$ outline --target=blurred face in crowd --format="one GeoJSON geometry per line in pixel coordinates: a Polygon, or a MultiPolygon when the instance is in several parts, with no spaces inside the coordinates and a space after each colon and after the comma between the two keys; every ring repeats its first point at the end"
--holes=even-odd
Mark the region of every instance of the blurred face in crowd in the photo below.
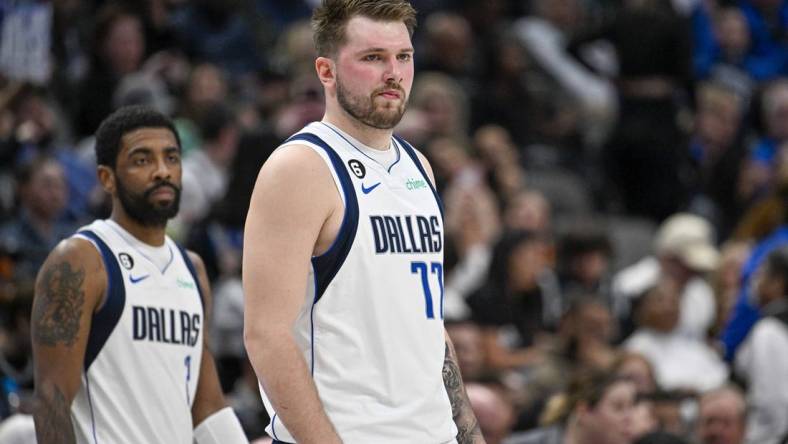
{"type": "Polygon", "coordinates": [[[598,403],[593,407],[583,404],[579,406],[578,424],[583,429],[584,442],[593,443],[618,444],[629,444],[632,440],[632,417],[636,396],[636,390],[634,384],[628,381],[619,381],[612,384],[606,391],[598,403]]]}
{"type": "Polygon", "coordinates": [[[404,112],[412,86],[414,73],[413,50],[408,30],[403,22],[381,22],[357,15],[346,24],[346,43],[338,49],[335,65],[336,98],[341,108],[356,120],[364,125],[379,129],[391,129],[399,122],[404,112]]]}
{"type": "Polygon", "coordinates": [[[579,334],[596,340],[600,342],[607,343],[612,340],[614,333],[613,321],[612,316],[608,309],[601,303],[586,303],[579,311],[575,319],[575,327],[579,334]]]}
{"type": "Polygon", "coordinates": [[[550,206],[544,196],[536,192],[522,192],[512,198],[507,208],[504,216],[506,226],[511,229],[522,229],[537,232],[545,232],[548,228],[550,221],[550,206]]]}
{"type": "Polygon", "coordinates": [[[609,265],[609,258],[607,253],[602,250],[593,250],[578,254],[571,262],[572,273],[574,277],[584,284],[590,286],[596,285],[604,276],[608,269],[609,265]]]}
{"type": "Polygon", "coordinates": [[[17,122],[18,130],[17,135],[23,142],[34,143],[45,145],[50,142],[54,136],[56,125],[56,121],[55,114],[50,103],[44,98],[36,94],[32,94],[22,102],[17,112],[17,122]]]}
{"type": "MultiPolygon", "coordinates": [[[[734,141],[741,125],[741,117],[740,100],[733,93],[710,87],[701,88],[698,99],[697,128],[697,136],[712,150],[722,150],[728,148],[734,141]]],[[[712,155],[721,153],[708,153],[712,155]]]]}
{"type": "Polygon", "coordinates": [[[472,409],[479,423],[480,430],[487,444],[500,444],[508,437],[515,419],[514,411],[510,403],[497,391],[490,387],[475,383],[466,384],[466,389],[472,409]]]}
{"type": "Polygon", "coordinates": [[[663,280],[653,289],[649,291],[644,295],[639,312],[639,320],[640,326],[650,328],[662,333],[667,333],[673,330],[679,322],[679,310],[680,306],[679,297],[679,290],[674,282],[667,280],[663,280]]]}
{"type": "Polygon", "coordinates": [[[621,378],[631,381],[635,384],[638,393],[643,394],[650,394],[655,392],[657,388],[652,368],[646,358],[640,355],[630,354],[619,364],[616,375],[621,378]]]}
{"type": "Polygon", "coordinates": [[[782,81],[767,89],[764,95],[764,113],[768,136],[778,141],[783,141],[788,140],[788,82],[782,81]]]}
{"type": "Polygon", "coordinates": [[[537,279],[542,272],[545,266],[545,248],[541,240],[529,240],[520,243],[513,249],[508,261],[509,271],[509,288],[513,291],[525,291],[534,289],[537,285],[537,279]]]}
{"type": "Polygon", "coordinates": [[[20,188],[23,205],[36,217],[51,221],[58,218],[66,206],[68,198],[68,189],[64,171],[58,162],[54,160],[47,160],[38,167],[32,174],[28,183],[20,188]]]}
{"type": "Polygon", "coordinates": [[[472,46],[473,33],[467,20],[459,14],[441,13],[429,15],[425,24],[426,34],[426,45],[429,49],[431,59],[449,70],[459,70],[466,64],[470,57],[469,51],[472,46]]]}
{"type": "Polygon", "coordinates": [[[103,44],[104,57],[108,62],[113,71],[119,75],[127,74],[138,70],[143,60],[145,49],[144,35],[140,21],[137,17],[130,15],[123,15],[112,24],[106,40],[103,44]]]}
{"type": "Polygon", "coordinates": [[[740,444],[744,441],[746,408],[745,402],[741,394],[731,390],[722,390],[704,396],[701,400],[700,405],[697,426],[697,433],[700,444],[740,444]]]}
{"type": "Polygon", "coordinates": [[[226,99],[227,93],[227,86],[226,81],[220,69],[214,65],[205,63],[197,66],[192,71],[188,88],[188,101],[191,106],[206,107],[211,104],[218,103],[226,99]]]}
{"type": "Polygon", "coordinates": [[[484,371],[484,365],[485,361],[483,340],[481,330],[477,325],[467,322],[462,323],[446,325],[447,332],[452,340],[457,357],[457,363],[464,380],[471,381],[478,379],[484,371]]]}
{"type": "Polygon", "coordinates": [[[731,56],[743,56],[749,48],[750,44],[750,36],[748,26],[745,17],[738,8],[723,8],[720,13],[716,26],[716,35],[720,45],[725,53],[731,56]]]}
{"type": "MultiPolygon", "coordinates": [[[[114,174],[115,180],[109,191],[117,197],[125,213],[134,221],[144,226],[165,226],[166,222],[177,214],[179,206],[181,179],[181,164],[180,149],[172,132],[166,128],[141,128],[125,134],[122,138],[114,174]]],[[[99,167],[106,172],[108,167],[99,167]]],[[[106,189],[104,176],[101,176],[106,189]]]]}

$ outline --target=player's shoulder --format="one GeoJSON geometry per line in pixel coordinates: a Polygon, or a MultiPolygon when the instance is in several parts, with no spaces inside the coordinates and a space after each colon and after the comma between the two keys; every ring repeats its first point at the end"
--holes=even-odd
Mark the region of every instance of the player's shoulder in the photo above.
{"type": "Polygon", "coordinates": [[[98,269],[103,269],[104,265],[99,252],[90,240],[79,236],[71,236],[60,241],[52,250],[47,258],[46,262],[50,263],[57,262],[66,262],[84,267],[91,271],[98,269]]]}
{"type": "Polygon", "coordinates": [[[270,156],[262,167],[258,179],[258,185],[270,189],[275,189],[287,194],[292,194],[302,192],[314,192],[324,188],[332,183],[331,173],[326,162],[318,152],[313,147],[301,142],[293,142],[281,146],[270,156]]]}
{"type": "Polygon", "coordinates": [[[91,295],[101,295],[106,287],[107,281],[104,264],[100,253],[90,240],[77,236],[73,236],[62,240],[53,248],[38,273],[38,278],[39,283],[50,279],[54,276],[58,276],[62,279],[69,278],[79,285],[91,295]]]}
{"type": "Polygon", "coordinates": [[[264,164],[263,168],[270,170],[274,169],[279,170],[302,169],[306,167],[323,165],[324,161],[315,149],[307,143],[302,141],[287,142],[274,151],[264,164]]]}

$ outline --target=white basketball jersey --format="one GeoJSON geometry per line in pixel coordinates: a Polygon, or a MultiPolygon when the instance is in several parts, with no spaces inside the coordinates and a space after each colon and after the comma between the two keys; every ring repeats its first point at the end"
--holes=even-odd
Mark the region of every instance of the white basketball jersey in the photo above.
{"type": "MultiPolygon", "coordinates": [[[[309,146],[322,156],[331,172],[345,204],[344,218],[336,240],[325,254],[313,258],[305,302],[294,327],[296,340],[309,367],[327,415],[345,443],[408,444],[454,443],[457,431],[442,376],[445,348],[443,321],[443,219],[437,195],[412,147],[397,137],[392,142],[399,156],[394,164],[385,168],[364,154],[346,136],[324,123],[316,122],[307,126],[282,145],[296,144],[309,146]]],[[[263,399],[272,420],[266,431],[276,440],[294,442],[263,391],[263,399]]]]}
{"type": "Polygon", "coordinates": [[[198,380],[203,347],[203,305],[195,271],[185,252],[170,239],[165,240],[172,257],[165,267],[159,268],[130,242],[131,235],[117,225],[102,221],[97,221],[79,230],[76,235],[91,241],[100,252],[107,273],[108,285],[105,302],[93,316],[86,352],[81,387],[70,408],[78,443],[97,444],[129,444],[154,443],[193,444],[193,431],[191,408],[198,380]]]}

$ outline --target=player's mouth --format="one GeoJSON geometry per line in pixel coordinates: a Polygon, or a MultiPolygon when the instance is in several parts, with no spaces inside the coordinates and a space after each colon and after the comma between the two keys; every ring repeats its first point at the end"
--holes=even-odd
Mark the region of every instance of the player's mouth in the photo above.
{"type": "Polygon", "coordinates": [[[166,199],[170,200],[175,198],[177,191],[172,185],[167,184],[163,184],[158,186],[153,189],[148,193],[150,197],[158,199],[166,199]]]}
{"type": "Polygon", "coordinates": [[[390,90],[385,90],[382,92],[378,94],[378,95],[390,100],[396,100],[401,99],[401,94],[398,90],[388,89],[390,90]]]}

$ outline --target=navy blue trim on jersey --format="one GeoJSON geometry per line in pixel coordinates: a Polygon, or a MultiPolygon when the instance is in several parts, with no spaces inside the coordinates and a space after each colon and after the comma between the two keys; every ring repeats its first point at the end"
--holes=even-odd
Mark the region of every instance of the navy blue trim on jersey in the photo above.
{"type": "Polygon", "coordinates": [[[315,288],[315,298],[313,303],[317,303],[343,264],[353,244],[358,226],[359,210],[356,193],[350,176],[340,156],[324,141],[319,137],[310,133],[299,133],[288,139],[285,143],[297,141],[304,141],[320,147],[326,152],[339,179],[345,199],[345,213],[337,237],[327,251],[321,255],[312,258],[312,263],[316,279],[315,288]]]}
{"type": "Polygon", "coordinates": [[[101,307],[92,317],[92,321],[83,363],[86,372],[101,350],[116,326],[119,322],[125,306],[126,293],[122,275],[119,264],[112,251],[100,237],[90,230],[84,230],[77,233],[88,238],[99,248],[107,274],[107,286],[105,300],[101,307]]]}
{"type": "Polygon", "coordinates": [[[415,149],[405,140],[398,136],[394,135],[395,140],[400,144],[413,161],[416,166],[423,176],[424,179],[428,184],[433,193],[439,208],[442,219],[444,215],[443,203],[437,191],[425,169],[417,155],[415,149]]]}
{"type": "Polygon", "coordinates": [[[179,245],[176,244],[183,258],[184,262],[193,278],[195,282],[198,292],[203,310],[205,313],[205,307],[204,294],[203,289],[200,283],[196,269],[188,254],[186,250],[179,245]]]}
{"type": "Polygon", "coordinates": [[[272,428],[272,432],[275,440],[277,439],[277,435],[275,429],[275,424],[277,416],[277,413],[274,413],[271,424],[272,428]]]}
{"type": "Polygon", "coordinates": [[[291,444],[293,443],[288,443],[284,441],[276,440],[276,439],[272,441],[272,444],[291,444]]]}

